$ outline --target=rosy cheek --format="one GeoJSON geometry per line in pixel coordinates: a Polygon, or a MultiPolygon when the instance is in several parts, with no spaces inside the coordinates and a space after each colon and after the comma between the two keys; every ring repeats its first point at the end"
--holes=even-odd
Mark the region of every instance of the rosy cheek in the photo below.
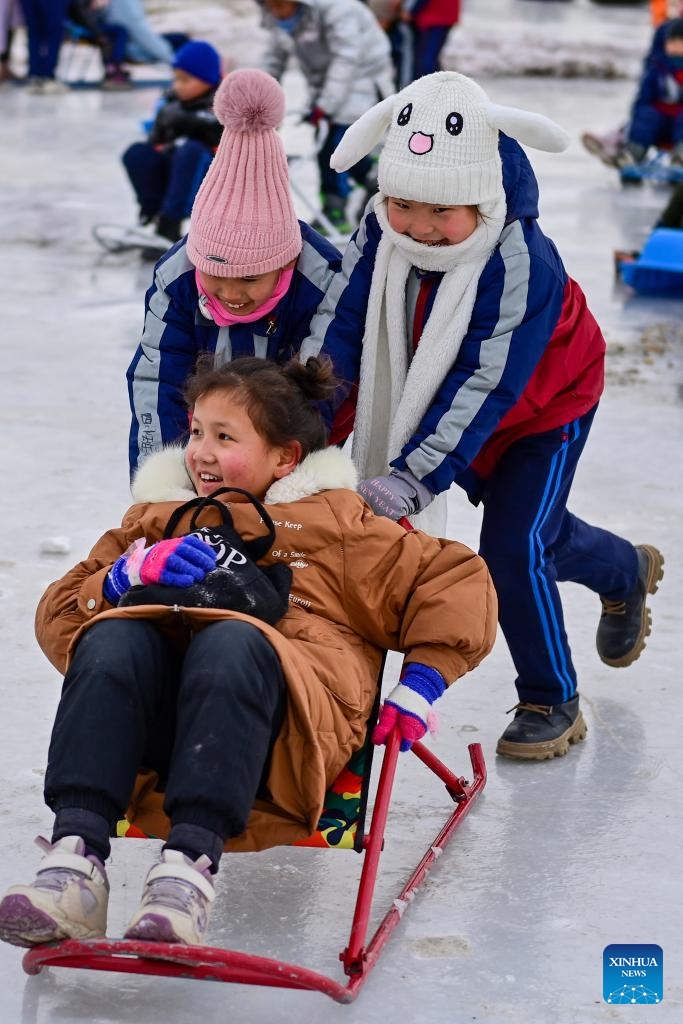
{"type": "Polygon", "coordinates": [[[223,476],[231,476],[235,478],[242,478],[248,467],[248,460],[238,454],[233,454],[228,458],[224,459],[222,463],[223,476]]]}

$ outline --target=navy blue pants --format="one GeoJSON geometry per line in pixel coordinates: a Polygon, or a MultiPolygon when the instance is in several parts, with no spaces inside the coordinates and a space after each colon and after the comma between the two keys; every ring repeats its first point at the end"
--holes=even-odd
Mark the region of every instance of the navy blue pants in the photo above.
{"type": "Polygon", "coordinates": [[[271,749],[285,718],[286,685],[275,650],[256,627],[242,621],[226,620],[213,623],[194,635],[183,654],[153,623],[142,620],[110,619],[96,623],[82,636],[65,679],[51,738],[45,782],[45,802],[55,811],[81,809],[101,816],[110,829],[127,808],[138,769],[156,769],[165,793],[164,808],[174,826],[196,825],[224,839],[242,832],[257,793],[263,791],[271,749]]]}
{"type": "Polygon", "coordinates": [[[414,52],[413,79],[439,71],[440,67],[439,57],[441,51],[451,29],[451,26],[433,26],[425,29],[413,29],[414,37],[414,52]]]}
{"type": "Polygon", "coordinates": [[[520,700],[546,705],[567,702],[576,693],[576,676],[565,631],[558,582],[574,581],[601,595],[618,600],[630,593],[636,585],[638,568],[637,552],[631,543],[607,531],[590,525],[570,513],[566,506],[577,463],[586,441],[595,412],[596,406],[584,416],[560,428],[524,438],[511,445],[498,464],[482,496],[484,510],[479,552],[487,562],[499,597],[499,621],[517,672],[516,684],[520,700]]]}
{"type": "Polygon", "coordinates": [[[346,199],[352,189],[348,181],[349,176],[359,184],[363,185],[373,165],[372,157],[368,156],[363,157],[346,172],[338,173],[331,169],[329,164],[330,158],[349,126],[344,124],[332,123],[329,127],[328,133],[318,153],[321,192],[326,195],[336,195],[346,199]]]}
{"type": "Polygon", "coordinates": [[[122,160],[136,195],[142,213],[148,217],[160,213],[171,219],[179,221],[190,214],[195,197],[213,158],[212,150],[198,141],[188,140],[174,147],[161,150],[146,142],[133,143],[123,154],[122,160]]]}
{"type": "Polygon", "coordinates": [[[63,35],[67,0],[21,0],[28,36],[28,72],[30,77],[49,78],[54,77],[63,35]]]}
{"type": "Polygon", "coordinates": [[[675,145],[683,141],[683,114],[671,116],[660,111],[653,107],[641,105],[634,109],[628,136],[628,140],[646,147],[652,146],[675,145]]]}
{"type": "Polygon", "coordinates": [[[125,60],[128,38],[128,32],[124,27],[113,23],[104,22],[100,24],[100,30],[107,38],[109,42],[109,46],[103,54],[103,58],[106,65],[113,65],[118,66],[125,60]]]}

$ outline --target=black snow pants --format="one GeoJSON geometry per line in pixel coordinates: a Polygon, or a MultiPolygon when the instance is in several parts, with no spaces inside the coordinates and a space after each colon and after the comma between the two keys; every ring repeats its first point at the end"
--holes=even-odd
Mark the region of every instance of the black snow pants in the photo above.
{"type": "Polygon", "coordinates": [[[207,852],[216,867],[224,840],[242,832],[257,793],[264,790],[271,750],[282,724],[286,705],[286,684],[274,649],[256,627],[239,620],[214,622],[194,635],[183,655],[153,623],[139,620],[109,619],[95,624],[82,636],[65,679],[51,738],[45,782],[45,801],[57,813],[53,841],[67,834],[79,834],[104,858],[110,853],[108,837],[128,805],[138,769],[156,769],[165,794],[164,807],[173,827],[167,845],[196,857],[207,852]]]}

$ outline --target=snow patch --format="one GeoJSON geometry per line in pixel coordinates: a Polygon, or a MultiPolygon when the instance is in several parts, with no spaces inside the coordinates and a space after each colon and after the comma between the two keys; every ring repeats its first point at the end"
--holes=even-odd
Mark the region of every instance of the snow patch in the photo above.
{"type": "Polygon", "coordinates": [[[60,555],[71,553],[71,545],[69,539],[63,536],[53,536],[44,538],[40,544],[39,550],[41,554],[58,554],[60,555]]]}
{"type": "Polygon", "coordinates": [[[493,39],[489,29],[456,28],[450,35],[442,53],[442,66],[444,70],[454,70],[477,79],[483,76],[551,76],[563,78],[590,77],[605,79],[629,78],[634,80],[639,74],[644,51],[641,40],[607,43],[589,38],[573,39],[558,38],[556,25],[539,29],[514,29],[493,39]]]}

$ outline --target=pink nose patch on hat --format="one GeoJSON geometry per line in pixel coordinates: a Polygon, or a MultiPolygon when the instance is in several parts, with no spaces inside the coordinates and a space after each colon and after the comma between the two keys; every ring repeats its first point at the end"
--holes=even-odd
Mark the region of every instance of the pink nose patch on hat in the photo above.
{"type": "Polygon", "coordinates": [[[433,148],[433,135],[428,135],[420,132],[416,132],[412,134],[408,144],[411,152],[417,155],[422,155],[427,153],[433,148]]]}

